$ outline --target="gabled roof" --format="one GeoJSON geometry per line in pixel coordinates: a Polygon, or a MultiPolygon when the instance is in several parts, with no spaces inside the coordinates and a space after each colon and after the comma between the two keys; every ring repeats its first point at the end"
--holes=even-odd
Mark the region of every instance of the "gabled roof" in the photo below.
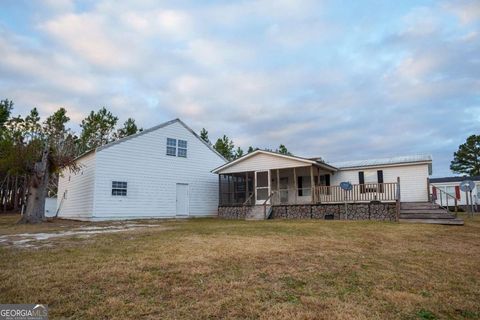
{"type": "Polygon", "coordinates": [[[374,159],[362,160],[357,160],[338,162],[334,162],[330,164],[340,169],[352,168],[365,167],[387,165],[405,164],[414,163],[431,163],[433,158],[429,155],[411,155],[409,156],[401,156],[395,157],[374,159]]]}
{"type": "Polygon", "coordinates": [[[84,153],[75,159],[77,160],[84,156],[93,152],[97,152],[111,147],[131,139],[133,139],[145,134],[152,132],[156,130],[170,125],[178,122],[180,124],[184,127],[189,131],[212,151],[219,156],[223,160],[226,162],[228,161],[224,157],[213,148],[213,146],[206,142],[188,126],[184,122],[177,118],[172,120],[171,120],[155,126],[142,131],[132,135],[128,136],[107,144],[90,150],[84,153]]]}
{"type": "Polygon", "coordinates": [[[307,164],[316,165],[324,168],[331,171],[337,171],[337,168],[323,162],[318,161],[300,157],[291,155],[287,155],[276,152],[263,150],[256,150],[245,155],[237,159],[231,161],[211,171],[214,173],[217,173],[229,167],[247,159],[254,156],[258,154],[268,154],[289,159],[298,161],[303,162],[307,164]]]}
{"type": "Polygon", "coordinates": [[[436,183],[455,182],[461,182],[466,180],[479,181],[480,181],[480,176],[461,176],[459,177],[447,177],[435,178],[431,178],[430,181],[432,183],[436,183]]]}

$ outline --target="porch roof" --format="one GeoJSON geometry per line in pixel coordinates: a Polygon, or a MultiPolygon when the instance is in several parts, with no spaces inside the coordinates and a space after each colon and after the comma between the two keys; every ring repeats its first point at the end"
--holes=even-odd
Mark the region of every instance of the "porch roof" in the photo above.
{"type": "Polygon", "coordinates": [[[359,168],[379,166],[386,166],[399,165],[412,164],[425,163],[430,164],[432,163],[432,159],[431,155],[409,155],[405,156],[399,156],[395,157],[374,159],[362,160],[354,160],[339,162],[335,162],[331,164],[333,165],[341,170],[346,169],[359,168]]]}
{"type": "MultiPolygon", "coordinates": [[[[241,163],[248,159],[261,155],[265,155],[282,159],[289,163],[304,164],[305,166],[309,165],[313,165],[328,171],[334,172],[338,170],[336,167],[332,166],[320,161],[299,157],[297,156],[281,154],[276,152],[261,150],[257,150],[247,154],[239,158],[229,162],[211,171],[214,173],[220,174],[221,172],[225,170],[241,163]]],[[[272,165],[271,169],[284,168],[288,168],[288,165],[284,166],[278,166],[272,165]]],[[[253,168],[248,170],[243,169],[238,172],[249,171],[254,171],[257,169],[253,168]]],[[[299,165],[293,165],[289,167],[294,167],[299,165]]],[[[230,173],[232,170],[226,170],[230,173]]]]}

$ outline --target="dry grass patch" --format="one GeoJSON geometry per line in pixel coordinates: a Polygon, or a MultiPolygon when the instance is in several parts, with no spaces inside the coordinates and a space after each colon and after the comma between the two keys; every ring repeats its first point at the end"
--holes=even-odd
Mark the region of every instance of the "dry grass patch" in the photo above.
{"type": "MultiPolygon", "coordinates": [[[[161,229],[147,228],[112,234],[100,234],[88,239],[76,238],[59,241],[55,246],[36,250],[0,247],[0,301],[4,303],[38,302],[48,304],[53,317],[88,318],[170,318],[327,319],[414,319],[443,318],[472,319],[480,317],[480,219],[467,220],[465,227],[457,227],[369,222],[309,221],[274,221],[254,222],[201,219],[183,221],[151,222],[161,225],[161,229]]],[[[0,225],[0,233],[11,226],[4,220],[0,225]]]]}

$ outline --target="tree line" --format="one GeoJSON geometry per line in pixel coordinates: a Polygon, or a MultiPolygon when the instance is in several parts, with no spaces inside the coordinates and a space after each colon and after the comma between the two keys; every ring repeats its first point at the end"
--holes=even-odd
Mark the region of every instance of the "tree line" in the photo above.
{"type": "Polygon", "coordinates": [[[79,136],[66,126],[70,120],[64,107],[59,109],[42,121],[36,108],[32,109],[27,116],[13,116],[14,104],[11,100],[5,99],[0,101],[0,204],[3,211],[24,209],[23,222],[40,222],[44,216],[44,200],[47,195],[51,196],[56,194],[59,172],[65,168],[69,168],[72,172],[80,169],[75,162],[76,158],[87,151],[141,131],[136,124],[133,118],[127,119],[122,126],[117,127],[119,118],[103,107],[96,111],[91,111],[86,118],[81,121],[81,131],[79,136]]]}
{"type": "MultiPolygon", "coordinates": [[[[210,141],[208,132],[204,127],[200,132],[200,136],[202,140],[211,145],[213,145],[213,148],[219,153],[227,160],[231,161],[237,159],[241,157],[245,154],[244,150],[240,147],[235,148],[233,140],[229,138],[224,134],[221,138],[218,138],[214,144],[210,141]]],[[[266,148],[262,149],[263,150],[275,152],[287,155],[293,155],[288,150],[284,144],[280,144],[278,148],[274,150],[266,148]]],[[[261,148],[249,146],[246,153],[250,153],[261,148]]]]}
{"type": "MultiPolygon", "coordinates": [[[[14,104],[11,100],[5,99],[0,101],[0,210],[7,211],[25,209],[21,222],[41,222],[44,218],[45,196],[52,196],[56,194],[59,173],[66,168],[74,172],[79,172],[80,168],[74,159],[87,151],[136,133],[144,130],[136,125],[134,118],[128,118],[122,125],[117,126],[119,118],[113,114],[105,107],[92,111],[80,123],[81,133],[78,135],[67,127],[70,120],[64,107],[59,109],[42,121],[36,108],[32,109],[25,117],[19,116],[13,116],[14,104]]],[[[480,175],[480,135],[471,135],[464,144],[460,145],[451,164],[451,170],[456,173],[472,175],[480,175]]],[[[233,160],[245,155],[244,150],[239,147],[235,148],[234,141],[225,135],[219,138],[212,144],[209,138],[207,129],[203,128],[200,133],[200,137],[228,160],[233,160]]],[[[282,143],[275,151],[282,154],[292,155],[282,143]]],[[[249,153],[259,149],[250,145],[246,152],[249,153]]],[[[262,150],[274,151],[269,149],[262,150]]]]}

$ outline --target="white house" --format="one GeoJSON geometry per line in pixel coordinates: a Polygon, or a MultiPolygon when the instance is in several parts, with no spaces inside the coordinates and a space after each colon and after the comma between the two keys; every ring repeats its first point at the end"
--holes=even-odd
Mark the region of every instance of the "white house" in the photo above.
{"type": "MultiPolygon", "coordinates": [[[[440,204],[442,202],[443,205],[447,203],[444,195],[442,199],[440,193],[443,195],[446,193],[450,195],[449,199],[453,198],[457,198],[457,204],[464,207],[467,203],[467,198],[465,192],[462,192],[459,187],[461,182],[466,180],[470,180],[475,183],[475,187],[472,193],[473,203],[480,207],[480,176],[474,176],[472,177],[450,177],[434,178],[430,179],[431,194],[436,193],[436,202],[440,204]],[[434,188],[435,188],[442,191],[434,192],[434,188]]],[[[450,201],[449,205],[453,205],[452,201],[450,201]]],[[[470,197],[469,202],[470,204],[470,197]]]]}
{"type": "Polygon", "coordinates": [[[219,174],[220,180],[220,205],[251,204],[262,204],[266,201],[273,204],[290,204],[343,203],[346,195],[350,202],[368,202],[373,201],[396,202],[400,190],[400,202],[427,202],[429,198],[428,185],[428,178],[432,170],[432,160],[430,155],[421,155],[331,163],[325,163],[319,158],[304,158],[261,150],[257,150],[233,161],[216,168],[213,172],[219,174]],[[339,185],[342,181],[352,183],[352,190],[344,195],[339,185]]]}
{"type": "Polygon", "coordinates": [[[338,173],[332,176],[332,184],[337,185],[344,180],[354,184],[395,183],[399,177],[400,181],[400,198],[402,202],[423,202],[428,201],[429,197],[428,188],[428,179],[432,172],[432,159],[430,155],[413,155],[411,156],[406,156],[386,158],[355,161],[336,162],[330,164],[338,169],[338,173]]]}
{"type": "Polygon", "coordinates": [[[88,220],[193,217],[216,216],[218,204],[218,178],[210,170],[225,163],[225,159],[180,120],[175,119],[90,151],[76,159],[82,168],[76,174],[65,170],[59,180],[57,206],[60,218],[88,220]]]}

